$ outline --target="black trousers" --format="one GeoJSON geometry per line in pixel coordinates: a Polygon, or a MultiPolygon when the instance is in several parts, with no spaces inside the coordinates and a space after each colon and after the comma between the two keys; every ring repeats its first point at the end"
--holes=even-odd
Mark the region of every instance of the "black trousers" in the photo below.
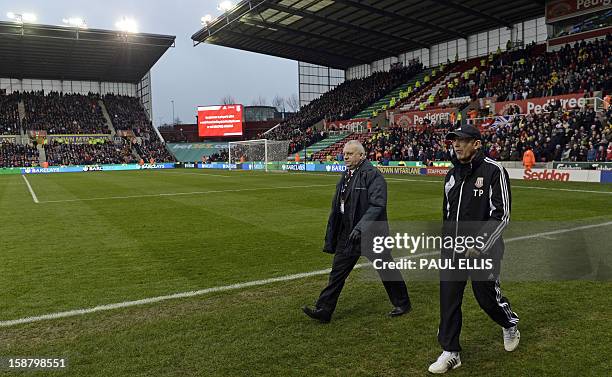
{"type": "Polygon", "coordinates": [[[440,289],[440,322],[438,336],[438,341],[443,350],[451,352],[461,352],[459,339],[462,325],[462,313],[461,308],[464,291],[468,278],[472,277],[471,285],[475,298],[482,309],[488,314],[491,319],[504,328],[509,328],[517,324],[519,320],[518,316],[512,310],[508,299],[502,295],[499,283],[499,274],[501,263],[496,261],[493,272],[487,271],[485,275],[477,271],[455,271],[448,274],[441,272],[440,289]]]}
{"type": "MultiPolygon", "coordinates": [[[[341,292],[344,286],[345,281],[359,259],[360,255],[353,255],[337,252],[334,256],[333,262],[328,284],[322,291],[316,304],[317,307],[333,313],[336,307],[341,292]]],[[[376,271],[378,271],[389,298],[393,306],[406,306],[410,305],[410,301],[406,285],[399,270],[385,269],[381,269],[376,271]]],[[[374,259],[381,259],[384,261],[394,261],[390,253],[384,253],[379,255],[366,257],[371,261],[374,259]]]]}

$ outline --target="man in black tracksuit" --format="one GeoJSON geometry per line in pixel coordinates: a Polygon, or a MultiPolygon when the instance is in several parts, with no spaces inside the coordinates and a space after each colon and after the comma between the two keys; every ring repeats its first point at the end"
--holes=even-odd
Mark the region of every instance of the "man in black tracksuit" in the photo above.
{"type": "Polygon", "coordinates": [[[472,269],[440,270],[440,323],[438,331],[438,341],[444,351],[437,361],[430,366],[429,371],[433,373],[443,373],[461,365],[459,354],[461,350],[459,339],[462,323],[461,305],[464,291],[468,278],[472,280],[472,289],[481,308],[497,323],[503,328],[504,346],[507,351],[513,351],[518,345],[520,334],[517,328],[518,316],[513,312],[507,299],[502,296],[499,284],[499,276],[504,247],[502,232],[509,222],[511,206],[511,197],[509,177],[507,172],[499,163],[485,156],[481,149],[480,131],[475,127],[466,124],[447,135],[447,139],[452,140],[453,146],[452,157],[453,167],[446,176],[444,186],[443,215],[443,233],[457,238],[467,236],[480,237],[481,242],[467,248],[442,248],[442,258],[451,261],[457,268],[460,259],[471,259],[463,262],[473,263],[486,260],[490,261],[490,266],[486,268],[481,265],[472,269]]]}
{"type": "MultiPolygon", "coordinates": [[[[344,148],[344,159],[347,169],[338,182],[326,230],[324,252],[335,254],[328,284],[322,291],[314,308],[304,307],[302,311],[310,317],[324,323],[329,322],[346,279],[361,256],[371,259],[380,259],[384,262],[394,261],[389,250],[380,254],[373,254],[370,245],[373,236],[387,236],[389,232],[386,209],[387,201],[387,189],[385,179],[378,169],[365,159],[364,147],[357,141],[348,141],[344,148]]],[[[406,286],[400,271],[390,269],[379,269],[378,271],[390,300],[395,308],[388,314],[394,317],[410,312],[411,306],[406,286]]]]}

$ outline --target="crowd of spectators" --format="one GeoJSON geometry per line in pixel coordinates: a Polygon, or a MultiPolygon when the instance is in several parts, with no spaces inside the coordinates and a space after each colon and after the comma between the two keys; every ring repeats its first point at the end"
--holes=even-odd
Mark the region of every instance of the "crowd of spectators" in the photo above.
{"type": "Polygon", "coordinates": [[[132,130],[136,136],[140,136],[147,130],[150,125],[150,122],[138,98],[134,97],[119,95],[108,94],[103,97],[104,103],[114,126],[115,130],[132,130]]]}
{"type": "Polygon", "coordinates": [[[133,145],[138,153],[145,162],[173,162],[176,160],[167,149],[164,142],[163,144],[155,133],[152,131],[147,134],[147,138],[143,137],[140,143],[134,143],[133,145]]]}
{"type": "Polygon", "coordinates": [[[13,142],[3,141],[0,144],[0,167],[4,168],[9,167],[25,167],[38,166],[39,162],[39,153],[36,147],[29,145],[14,144],[13,142]]]}
{"type": "Polygon", "coordinates": [[[20,134],[20,117],[18,109],[18,103],[20,98],[18,93],[8,94],[0,93],[0,134],[9,135],[16,135],[20,134]]]}
{"type": "Polygon", "coordinates": [[[559,50],[552,52],[542,51],[543,46],[533,43],[523,49],[494,53],[482,58],[477,66],[454,79],[447,88],[438,93],[438,100],[468,96],[472,99],[490,97],[499,102],[575,93],[591,93],[595,91],[611,92],[612,88],[610,77],[610,52],[612,39],[609,34],[607,38],[589,42],[581,41],[572,45],[567,44],[559,50]]]}
{"type": "Polygon", "coordinates": [[[155,161],[156,162],[171,162],[175,160],[153,128],[139,99],[135,97],[108,94],[104,96],[104,102],[115,129],[122,130],[133,131],[134,135],[141,138],[141,142],[133,144],[137,152],[145,162],[155,161]]]}
{"type": "Polygon", "coordinates": [[[407,66],[394,66],[390,71],[374,73],[364,78],[348,80],[304,106],[296,113],[291,116],[272,131],[257,137],[278,140],[291,140],[289,152],[294,153],[321,140],[321,134],[311,128],[316,123],[324,119],[331,121],[349,119],[365,107],[379,99],[393,89],[407,81],[422,70],[423,66],[418,60],[414,60],[407,66]]]}
{"type": "Polygon", "coordinates": [[[289,147],[289,154],[293,154],[313,144],[326,138],[328,135],[324,130],[318,131],[310,127],[304,130],[297,128],[293,129],[289,128],[283,128],[279,127],[271,131],[261,138],[265,138],[275,140],[290,140],[289,147]]]}
{"type": "Polygon", "coordinates": [[[587,108],[580,110],[563,111],[558,104],[550,113],[538,114],[516,117],[510,122],[491,127],[483,133],[484,149],[491,158],[502,161],[520,161],[526,149],[532,149],[536,162],[563,161],[573,161],[596,162],[612,161],[612,110],[608,110],[603,122],[592,109],[587,108]]]}
{"type": "Polygon", "coordinates": [[[385,72],[376,72],[369,76],[364,78],[348,80],[304,106],[285,122],[289,127],[304,129],[323,119],[331,120],[329,121],[348,119],[398,86],[406,82],[416,74],[422,70],[422,64],[416,60],[405,67],[398,67],[385,72]]]}
{"type": "Polygon", "coordinates": [[[83,165],[106,164],[114,164],[133,163],[137,162],[133,156],[129,144],[118,144],[108,141],[84,144],[70,143],[60,143],[53,140],[51,143],[44,145],[47,162],[52,166],[57,165],[83,165]]]}
{"type": "Polygon", "coordinates": [[[445,134],[442,129],[426,128],[405,128],[397,126],[380,131],[375,132],[371,138],[364,143],[364,147],[368,158],[372,161],[376,161],[384,165],[391,161],[420,161],[426,164],[431,161],[441,161],[449,159],[447,147],[444,141],[445,134]]]}
{"type": "Polygon", "coordinates": [[[228,149],[222,149],[218,152],[214,153],[208,156],[203,157],[205,163],[220,162],[228,162],[229,160],[229,153],[228,149]]]}
{"type": "MultiPolygon", "coordinates": [[[[531,149],[534,154],[536,162],[565,161],[592,162],[612,162],[612,107],[602,118],[591,108],[564,110],[559,103],[552,106],[551,112],[547,113],[513,117],[511,121],[484,128],[482,135],[482,143],[485,154],[498,161],[520,161],[527,149],[531,149]]],[[[450,160],[449,149],[450,144],[444,139],[446,132],[456,126],[446,123],[438,125],[427,125],[423,127],[391,127],[385,130],[375,129],[373,134],[364,144],[368,158],[384,165],[391,161],[420,161],[427,165],[432,161],[446,161],[450,160]]],[[[336,160],[342,160],[340,155],[336,160]]]]}
{"type": "Polygon", "coordinates": [[[26,113],[23,125],[26,130],[43,130],[50,134],[109,134],[110,132],[103,115],[98,95],[92,94],[85,95],[50,92],[46,94],[42,91],[20,93],[20,97],[23,101],[26,113]]]}

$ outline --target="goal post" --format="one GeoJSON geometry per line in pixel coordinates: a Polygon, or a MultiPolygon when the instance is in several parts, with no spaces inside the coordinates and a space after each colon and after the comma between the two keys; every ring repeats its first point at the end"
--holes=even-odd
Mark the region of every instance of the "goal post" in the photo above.
{"type": "Polygon", "coordinates": [[[229,147],[228,151],[229,159],[229,169],[232,170],[232,165],[241,163],[247,165],[249,170],[254,170],[277,171],[282,170],[282,165],[286,164],[289,148],[290,140],[278,140],[258,139],[245,141],[229,142],[229,147]]]}

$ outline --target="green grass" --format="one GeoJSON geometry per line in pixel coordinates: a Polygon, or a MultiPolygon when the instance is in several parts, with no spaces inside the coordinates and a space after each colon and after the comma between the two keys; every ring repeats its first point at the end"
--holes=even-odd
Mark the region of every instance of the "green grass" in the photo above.
{"type": "MultiPolygon", "coordinates": [[[[328,268],[332,257],[320,252],[330,201],[337,176],[320,175],[180,170],[73,174],[27,176],[41,203],[35,205],[21,176],[0,176],[0,210],[2,214],[2,247],[0,251],[0,321],[33,316],[262,279],[328,268]]],[[[304,317],[299,308],[314,301],[328,276],[317,276],[103,312],[0,328],[0,356],[61,356],[70,359],[66,372],[36,372],[36,375],[103,376],[399,376],[426,375],[426,368],[440,354],[436,339],[438,315],[437,283],[408,281],[415,310],[407,316],[391,320],[383,315],[390,309],[382,284],[369,278],[370,271],[357,270],[350,276],[331,325],[320,325],[304,317]]],[[[575,280],[569,281],[508,281],[501,285],[521,318],[522,343],[512,355],[503,351],[500,329],[479,309],[468,287],[464,301],[463,366],[449,374],[457,376],[606,376],[610,374],[612,345],[611,281],[575,280]]],[[[612,194],[555,190],[564,189],[612,192],[611,185],[513,181],[513,222],[547,221],[545,229],[566,228],[571,224],[600,223],[611,220],[612,194]]],[[[439,221],[441,214],[442,179],[394,176],[389,179],[389,216],[391,221],[439,221]]],[[[610,226],[579,234],[587,240],[603,239],[601,258],[610,257],[610,226]]]]}

